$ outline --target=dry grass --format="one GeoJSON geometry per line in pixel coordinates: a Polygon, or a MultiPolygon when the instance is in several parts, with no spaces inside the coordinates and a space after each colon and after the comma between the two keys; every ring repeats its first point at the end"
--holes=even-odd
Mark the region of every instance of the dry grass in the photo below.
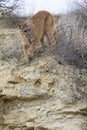
{"type": "Polygon", "coordinates": [[[84,31],[82,27],[80,31],[79,30],[79,26],[77,21],[78,15],[73,13],[70,14],[61,16],[60,20],[58,21],[57,28],[58,32],[59,30],[60,38],[60,42],[55,46],[54,50],[54,54],[57,60],[60,56],[60,61],[62,64],[67,63],[73,65],[74,65],[79,68],[83,68],[87,69],[87,37],[86,39],[87,33],[87,31],[84,27],[84,31]],[[81,33],[84,32],[84,35],[81,33]]]}
{"type": "MultiPolygon", "coordinates": [[[[83,69],[87,69],[87,41],[86,37],[87,35],[87,31],[85,28],[84,31],[84,35],[82,38],[82,28],[80,32],[79,29],[79,27],[77,21],[78,16],[77,15],[72,13],[73,14],[64,15],[60,17],[56,18],[58,34],[59,37],[60,35],[60,39],[55,46],[46,47],[42,52],[41,49],[42,48],[38,48],[35,53],[35,57],[34,55],[33,59],[36,59],[47,55],[54,56],[58,63],[64,65],[64,64],[68,64],[76,66],[78,68],[83,69]]],[[[14,58],[14,62],[25,62],[23,54],[22,49],[19,38],[18,29],[16,28],[6,28],[4,27],[5,28],[1,30],[3,31],[0,31],[0,53],[1,51],[0,58],[2,60],[9,61],[9,62],[13,60],[14,58]]],[[[1,24],[0,28],[3,28],[3,26],[1,24]]]]}

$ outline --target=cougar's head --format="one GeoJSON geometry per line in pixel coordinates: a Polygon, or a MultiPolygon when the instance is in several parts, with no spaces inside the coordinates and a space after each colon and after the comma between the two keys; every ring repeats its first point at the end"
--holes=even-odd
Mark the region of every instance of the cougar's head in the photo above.
{"type": "Polygon", "coordinates": [[[33,35],[33,29],[30,27],[31,26],[25,23],[19,25],[20,30],[24,33],[25,37],[32,41],[33,35]]]}

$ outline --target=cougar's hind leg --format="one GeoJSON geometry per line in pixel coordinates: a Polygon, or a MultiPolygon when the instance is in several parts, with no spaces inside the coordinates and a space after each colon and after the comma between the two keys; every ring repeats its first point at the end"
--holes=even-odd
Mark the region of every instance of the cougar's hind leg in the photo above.
{"type": "Polygon", "coordinates": [[[44,49],[45,47],[45,34],[40,41],[41,41],[42,48],[44,49]]]}
{"type": "Polygon", "coordinates": [[[58,34],[57,29],[55,29],[54,32],[54,36],[56,43],[59,42],[59,32],[58,34]]]}
{"type": "Polygon", "coordinates": [[[48,42],[50,45],[54,45],[55,43],[54,35],[51,31],[47,31],[46,33],[48,42]]]}

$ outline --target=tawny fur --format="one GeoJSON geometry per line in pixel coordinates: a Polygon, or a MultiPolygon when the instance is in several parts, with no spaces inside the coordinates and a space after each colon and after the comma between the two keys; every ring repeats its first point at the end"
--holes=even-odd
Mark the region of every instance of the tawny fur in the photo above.
{"type": "Polygon", "coordinates": [[[41,11],[37,13],[33,16],[25,21],[19,26],[20,30],[21,41],[23,48],[24,54],[27,62],[29,62],[29,58],[33,56],[35,49],[37,44],[41,41],[42,46],[44,46],[44,37],[45,35],[49,44],[55,44],[55,40],[54,36],[56,31],[54,19],[53,17],[49,12],[45,11],[41,11]]]}

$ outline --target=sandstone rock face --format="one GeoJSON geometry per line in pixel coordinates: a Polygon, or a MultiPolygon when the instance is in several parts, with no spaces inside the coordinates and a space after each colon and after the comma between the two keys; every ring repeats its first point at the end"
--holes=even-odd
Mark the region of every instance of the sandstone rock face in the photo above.
{"type": "MultiPolygon", "coordinates": [[[[21,47],[17,38],[18,32],[16,35],[14,30],[8,30],[12,33],[10,34],[8,39],[9,43],[0,44],[0,48],[4,54],[7,50],[7,56],[5,53],[5,55],[1,53],[0,60],[0,130],[87,130],[87,71],[85,67],[84,68],[69,64],[68,62],[62,61],[62,57],[58,54],[56,49],[61,49],[56,47],[58,47],[58,45],[44,48],[44,51],[39,48],[36,49],[35,55],[32,61],[27,65],[24,60],[23,58],[22,51],[21,47]]],[[[9,33],[5,31],[3,34],[4,36],[4,33],[8,34],[9,33]]],[[[7,38],[7,34],[6,36],[5,38],[7,38]]]]}
{"type": "Polygon", "coordinates": [[[47,56],[44,60],[40,59],[34,63],[33,63],[29,66],[25,67],[25,66],[20,67],[17,69],[14,65],[14,67],[8,64],[2,65],[0,67],[0,87],[1,91],[0,95],[1,99],[0,104],[0,117],[1,129],[8,130],[44,130],[46,129],[51,130],[59,130],[57,129],[66,130],[86,130],[87,126],[87,72],[86,70],[82,70],[80,71],[74,67],[66,65],[59,65],[56,60],[47,56]]]}

